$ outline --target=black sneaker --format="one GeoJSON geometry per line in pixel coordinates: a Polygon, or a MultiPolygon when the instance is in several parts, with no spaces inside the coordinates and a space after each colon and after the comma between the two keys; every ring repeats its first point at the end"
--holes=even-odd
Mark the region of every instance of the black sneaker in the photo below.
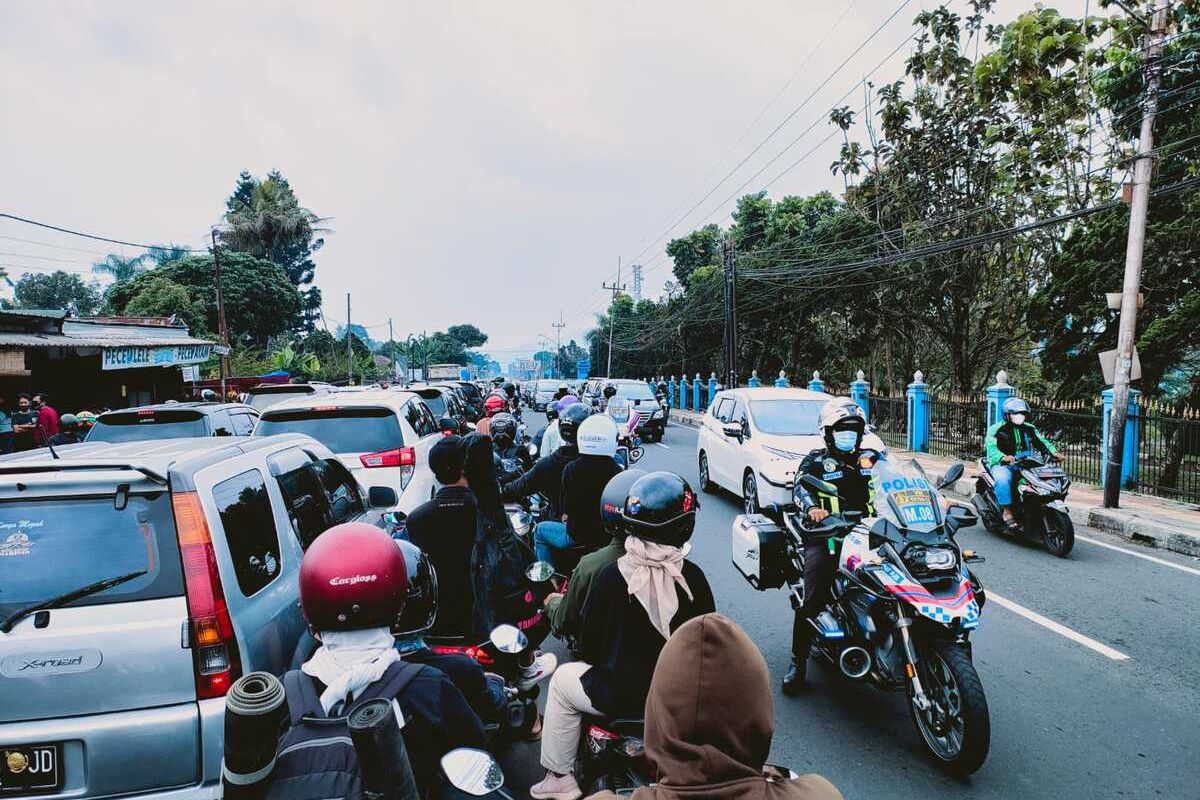
{"type": "Polygon", "coordinates": [[[782,681],[781,688],[785,695],[793,696],[799,693],[805,684],[807,659],[793,657],[790,664],[789,668],[782,681]]]}

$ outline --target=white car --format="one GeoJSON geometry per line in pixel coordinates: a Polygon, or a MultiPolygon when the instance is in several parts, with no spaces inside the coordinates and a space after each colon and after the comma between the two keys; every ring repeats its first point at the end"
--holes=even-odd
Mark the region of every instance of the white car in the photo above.
{"type": "Polygon", "coordinates": [[[441,437],[437,419],[419,395],[405,391],[375,390],[335,393],[285,401],[268,408],[260,418],[253,435],[259,437],[283,433],[304,433],[327,446],[367,489],[377,486],[389,487],[397,492],[399,500],[393,509],[407,513],[433,496],[438,486],[429,467],[429,451],[441,437]]]}
{"type": "MultiPolygon", "coordinates": [[[[700,485],[705,492],[723,488],[741,495],[746,514],[752,514],[776,504],[783,506],[791,502],[795,473],[802,459],[811,451],[825,446],[823,436],[816,426],[820,409],[833,396],[804,389],[763,387],[733,389],[718,393],[703,417],[697,440],[697,451],[700,485]]],[[[885,452],[885,444],[869,431],[863,441],[863,446],[885,452]]]]}

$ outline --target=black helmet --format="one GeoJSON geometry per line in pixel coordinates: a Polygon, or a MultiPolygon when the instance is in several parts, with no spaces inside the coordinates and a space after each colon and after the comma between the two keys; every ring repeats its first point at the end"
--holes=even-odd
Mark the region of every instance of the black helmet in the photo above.
{"type": "Polygon", "coordinates": [[[617,389],[615,385],[608,383],[603,388],[602,393],[605,398],[611,398],[617,394],[617,389]]]}
{"type": "Polygon", "coordinates": [[[516,393],[516,388],[515,384],[510,381],[504,382],[502,387],[505,394],[510,398],[515,397],[516,393]]]}
{"type": "Polygon", "coordinates": [[[624,508],[630,489],[635,482],[647,474],[645,470],[637,469],[629,469],[619,473],[608,481],[602,492],[600,513],[603,526],[605,531],[613,536],[625,533],[625,526],[623,516],[624,508]]]}
{"type": "Polygon", "coordinates": [[[398,636],[418,634],[427,630],[435,623],[438,607],[438,592],[436,572],[432,563],[426,554],[412,542],[404,540],[395,540],[405,559],[408,581],[408,587],[404,609],[393,627],[393,634],[398,636]]]}
{"type": "Polygon", "coordinates": [[[496,445],[503,450],[512,445],[515,440],[517,429],[517,422],[511,414],[502,412],[495,415],[491,418],[489,433],[496,445]]]}
{"type": "Polygon", "coordinates": [[[590,416],[591,410],[582,403],[572,403],[559,413],[559,436],[564,443],[572,445],[576,443],[579,425],[590,416]]]}
{"type": "Polygon", "coordinates": [[[688,482],[678,474],[659,470],[642,477],[631,486],[624,507],[623,518],[629,534],[642,540],[678,547],[687,542],[694,530],[698,501],[688,482]]]}
{"type": "Polygon", "coordinates": [[[496,387],[500,387],[504,382],[504,376],[499,375],[492,378],[491,383],[496,387]]]}

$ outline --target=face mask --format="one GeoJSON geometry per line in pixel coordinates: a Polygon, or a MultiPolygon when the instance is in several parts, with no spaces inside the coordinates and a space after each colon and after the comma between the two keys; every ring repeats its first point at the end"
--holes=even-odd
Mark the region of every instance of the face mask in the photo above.
{"type": "Polygon", "coordinates": [[[1023,425],[1026,418],[1026,415],[1022,413],[1019,413],[1010,415],[1010,419],[1013,424],[1018,426],[1023,425]]]}
{"type": "Polygon", "coordinates": [[[849,452],[853,450],[857,442],[858,436],[857,432],[853,431],[836,431],[832,434],[835,447],[844,452],[849,452]]]}

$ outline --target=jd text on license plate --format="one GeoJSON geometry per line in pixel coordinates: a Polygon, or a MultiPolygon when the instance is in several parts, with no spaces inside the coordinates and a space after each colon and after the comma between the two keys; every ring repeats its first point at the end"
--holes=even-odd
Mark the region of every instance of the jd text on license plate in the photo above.
{"type": "Polygon", "coordinates": [[[32,745],[0,745],[0,796],[42,794],[59,790],[62,786],[61,744],[36,744],[32,745]]]}

